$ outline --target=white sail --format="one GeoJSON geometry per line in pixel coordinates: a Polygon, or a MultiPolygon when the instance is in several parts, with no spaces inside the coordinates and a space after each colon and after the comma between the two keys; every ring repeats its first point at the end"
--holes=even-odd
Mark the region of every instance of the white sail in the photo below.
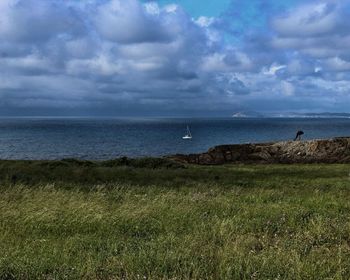
{"type": "Polygon", "coordinates": [[[188,125],[187,128],[187,134],[181,138],[185,139],[192,139],[192,136],[188,125]]]}

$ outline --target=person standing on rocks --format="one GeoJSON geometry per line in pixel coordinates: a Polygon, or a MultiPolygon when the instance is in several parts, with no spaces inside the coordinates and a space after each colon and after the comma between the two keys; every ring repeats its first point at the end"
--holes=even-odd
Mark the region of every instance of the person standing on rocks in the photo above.
{"type": "Polygon", "coordinates": [[[301,136],[305,133],[303,131],[299,130],[298,132],[297,130],[296,136],[294,140],[295,141],[299,140],[300,142],[301,138],[301,136]]]}

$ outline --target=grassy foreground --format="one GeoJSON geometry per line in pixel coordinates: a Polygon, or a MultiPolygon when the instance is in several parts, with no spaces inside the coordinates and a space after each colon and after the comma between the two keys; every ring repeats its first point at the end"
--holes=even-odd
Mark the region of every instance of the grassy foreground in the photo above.
{"type": "Polygon", "coordinates": [[[0,161],[0,279],[338,279],[350,279],[350,165],[252,165],[205,167],[191,166],[184,168],[180,165],[149,160],[145,162],[112,161],[103,163],[83,162],[69,160],[58,162],[20,162],[0,161]]]}

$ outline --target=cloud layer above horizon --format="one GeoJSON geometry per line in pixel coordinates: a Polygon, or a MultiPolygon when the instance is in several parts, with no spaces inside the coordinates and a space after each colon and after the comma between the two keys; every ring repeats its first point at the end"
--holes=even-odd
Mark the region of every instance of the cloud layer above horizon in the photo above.
{"type": "Polygon", "coordinates": [[[195,14],[191,13],[196,7],[183,7],[180,1],[92,0],[85,1],[73,0],[1,0],[0,8],[0,115],[55,115],[59,114],[84,115],[208,115],[226,116],[238,110],[288,112],[349,112],[350,86],[350,0],[308,1],[292,1],[254,0],[250,1],[224,0],[214,15],[210,14],[210,7],[201,7],[195,14]],[[198,16],[198,11],[203,11],[203,15],[198,16]]]}

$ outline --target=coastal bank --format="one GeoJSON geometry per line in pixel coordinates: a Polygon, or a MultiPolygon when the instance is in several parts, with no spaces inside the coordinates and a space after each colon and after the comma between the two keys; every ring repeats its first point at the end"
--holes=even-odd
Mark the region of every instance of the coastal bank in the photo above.
{"type": "Polygon", "coordinates": [[[229,163],[252,163],[256,164],[265,163],[344,163],[350,163],[350,137],[340,137],[331,139],[300,141],[289,141],[262,143],[225,145],[216,146],[203,153],[186,155],[179,154],[168,157],[178,162],[191,164],[208,165],[217,165],[229,163]]]}

